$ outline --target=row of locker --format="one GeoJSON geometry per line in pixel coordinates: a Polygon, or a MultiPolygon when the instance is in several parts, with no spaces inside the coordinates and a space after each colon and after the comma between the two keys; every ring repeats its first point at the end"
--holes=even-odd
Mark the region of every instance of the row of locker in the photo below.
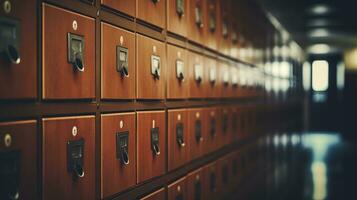
{"type": "MultiPolygon", "coordinates": [[[[108,197],[146,181],[183,166],[193,160],[201,157],[233,142],[253,134],[254,128],[257,122],[253,118],[254,109],[231,106],[229,107],[218,107],[183,109],[160,111],[146,111],[112,114],[102,114],[100,118],[101,130],[100,138],[101,144],[100,154],[101,160],[101,198],[108,197]]],[[[95,198],[96,144],[96,119],[94,115],[84,116],[57,117],[43,118],[40,125],[35,120],[6,122],[0,123],[0,168],[1,182],[0,197],[19,196],[24,199],[36,199],[37,184],[36,177],[37,172],[38,126],[42,127],[42,171],[43,199],[91,199],[95,198]]]]}
{"type": "Polygon", "coordinates": [[[242,42],[242,35],[238,34],[237,22],[230,11],[231,0],[159,0],[140,0],[127,2],[123,0],[116,1],[110,0],[101,0],[102,5],[106,6],[129,15],[134,16],[138,19],[167,30],[167,31],[189,39],[190,40],[212,49],[217,50],[227,55],[236,56],[235,51],[239,46],[238,42],[242,42]]]}
{"type": "Polygon", "coordinates": [[[262,148],[256,143],[251,143],[244,146],[238,151],[234,151],[215,160],[189,173],[185,176],[169,184],[166,188],[162,188],[140,199],[143,200],[205,200],[228,199],[230,194],[234,193],[244,181],[244,179],[249,179],[252,172],[255,173],[263,169],[258,167],[258,163],[262,160],[259,156],[250,157],[252,153],[253,155],[261,152],[258,150],[262,148]]]}
{"type": "Polygon", "coordinates": [[[162,99],[213,98],[232,98],[246,96],[257,95],[259,89],[264,89],[259,83],[263,80],[258,71],[249,66],[234,62],[225,60],[191,51],[150,38],[146,36],[128,31],[101,21],[101,66],[100,71],[95,70],[96,61],[95,56],[99,48],[95,44],[95,19],[67,10],[44,3],[42,7],[42,71],[42,80],[38,82],[37,62],[36,25],[34,18],[24,19],[21,22],[11,17],[1,17],[1,40],[5,42],[0,51],[6,54],[7,59],[0,59],[0,99],[36,99],[39,82],[42,87],[42,98],[48,100],[75,99],[95,99],[96,79],[101,79],[101,98],[109,100],[118,99],[162,99]]]}

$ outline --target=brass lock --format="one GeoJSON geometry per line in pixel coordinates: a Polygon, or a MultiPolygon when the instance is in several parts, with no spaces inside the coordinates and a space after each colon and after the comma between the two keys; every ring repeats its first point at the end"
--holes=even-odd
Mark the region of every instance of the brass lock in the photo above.
{"type": "Polygon", "coordinates": [[[185,0],[176,0],[176,11],[179,17],[185,16],[184,15],[184,10],[185,6],[184,4],[185,0]]]}
{"type": "Polygon", "coordinates": [[[199,1],[196,0],[195,15],[195,21],[198,28],[203,28],[202,10],[202,6],[201,6],[199,1]]]}
{"type": "Polygon", "coordinates": [[[20,22],[17,20],[6,17],[0,17],[0,52],[4,58],[6,58],[9,63],[14,64],[18,64],[22,61],[21,60],[19,49],[20,43],[20,22]]]}
{"type": "Polygon", "coordinates": [[[68,62],[72,64],[73,64],[74,69],[75,69],[80,72],[83,72],[85,68],[84,65],[84,37],[72,33],[68,33],[68,42],[67,46],[68,52],[68,62]]]}
{"type": "Polygon", "coordinates": [[[121,132],[116,134],[116,154],[117,159],[119,159],[123,165],[128,165],[130,160],[129,159],[129,151],[128,147],[129,143],[129,132],[127,131],[125,132],[121,132]]]}
{"type": "Polygon", "coordinates": [[[184,81],[184,62],[182,60],[178,59],[176,61],[176,77],[177,77],[179,81],[184,81]]]}
{"type": "Polygon", "coordinates": [[[196,142],[201,142],[203,140],[202,135],[201,126],[201,122],[200,120],[196,120],[195,123],[195,134],[196,142]]]}
{"type": "Polygon", "coordinates": [[[211,137],[215,137],[216,135],[216,121],[215,117],[211,117],[210,122],[211,126],[210,133],[211,137]]]}
{"type": "Polygon", "coordinates": [[[194,67],[194,76],[197,83],[201,83],[202,81],[203,74],[203,70],[202,65],[198,64],[195,64],[194,67]]]}

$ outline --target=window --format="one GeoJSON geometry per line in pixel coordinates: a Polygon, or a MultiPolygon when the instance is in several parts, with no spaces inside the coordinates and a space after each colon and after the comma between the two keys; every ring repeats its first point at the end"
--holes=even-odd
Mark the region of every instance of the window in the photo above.
{"type": "Polygon", "coordinates": [[[317,60],[312,63],[312,87],[314,91],[320,92],[325,91],[328,89],[329,83],[329,65],[327,61],[323,60],[317,60]]]}

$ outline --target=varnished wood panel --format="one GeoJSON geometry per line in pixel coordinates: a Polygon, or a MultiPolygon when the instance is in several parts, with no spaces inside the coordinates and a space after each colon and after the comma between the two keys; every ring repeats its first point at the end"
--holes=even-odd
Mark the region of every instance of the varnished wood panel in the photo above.
{"type": "Polygon", "coordinates": [[[37,132],[37,124],[35,120],[30,120],[26,121],[0,122],[0,152],[20,151],[20,177],[19,190],[19,199],[38,199],[39,197],[38,193],[37,166],[37,162],[38,157],[37,146],[38,137],[37,132]],[[10,137],[10,142],[5,144],[5,140],[9,141],[8,137],[10,137]]]}
{"type": "Polygon", "coordinates": [[[184,177],[180,179],[169,185],[168,186],[167,193],[168,191],[168,200],[175,200],[179,199],[186,200],[187,198],[187,194],[186,177],[184,177]]]}
{"type": "Polygon", "coordinates": [[[165,111],[145,111],[141,112],[137,112],[137,175],[137,182],[139,183],[150,179],[154,177],[162,175],[165,173],[166,159],[166,122],[165,111]],[[156,127],[160,128],[159,129],[159,139],[160,155],[154,155],[151,144],[151,129],[156,127]]]}
{"type": "MultiPolygon", "coordinates": [[[[9,18],[19,20],[20,32],[19,48],[20,58],[21,59],[19,64],[11,64],[8,59],[1,56],[0,61],[0,99],[34,99],[37,95],[37,45],[37,29],[36,6],[36,0],[30,0],[24,1],[20,0],[14,0],[10,1],[6,1],[11,3],[11,11],[9,14],[5,14],[3,7],[0,10],[0,16],[9,18]]],[[[2,6],[5,1],[3,0],[0,2],[2,6]]]]}
{"type": "Polygon", "coordinates": [[[135,58],[135,34],[131,32],[113,26],[102,22],[101,25],[102,38],[101,39],[101,71],[101,97],[105,99],[135,99],[135,79],[136,75],[135,58]],[[117,71],[117,45],[128,49],[128,66],[129,76],[122,76],[120,72],[117,71]]]}
{"type": "Polygon", "coordinates": [[[204,0],[187,0],[189,1],[188,16],[188,38],[193,41],[197,43],[204,43],[205,31],[204,27],[208,25],[205,24],[206,13],[205,15],[206,8],[205,10],[206,5],[204,2],[204,0]],[[202,11],[202,21],[203,25],[202,26],[198,26],[196,23],[195,18],[195,11],[196,5],[200,6],[202,11]]]}
{"type": "Polygon", "coordinates": [[[137,94],[137,99],[163,99],[165,96],[165,91],[166,69],[166,55],[165,44],[161,42],[142,35],[137,34],[136,36],[137,40],[136,47],[137,54],[136,52],[137,74],[136,78],[137,94]],[[160,57],[160,69],[161,73],[159,79],[155,79],[151,72],[151,55],[155,55],[160,57]]]}
{"type": "Polygon", "coordinates": [[[188,138],[189,144],[188,143],[190,151],[189,156],[190,161],[198,158],[204,154],[206,139],[207,141],[207,125],[206,127],[207,122],[203,120],[205,120],[204,113],[202,108],[198,108],[196,109],[188,109],[188,122],[189,130],[188,128],[189,134],[189,140],[188,138]],[[201,123],[201,136],[202,136],[201,140],[197,140],[196,138],[195,131],[195,124],[197,120],[202,122],[201,123]]]}
{"type": "Polygon", "coordinates": [[[184,4],[184,11],[183,15],[180,16],[177,12],[176,9],[176,1],[178,0],[167,0],[167,30],[171,32],[182,36],[185,37],[187,36],[187,31],[188,11],[188,1],[190,0],[183,0],[184,4]]]}
{"type": "Polygon", "coordinates": [[[161,0],[156,2],[155,4],[153,0],[136,0],[137,2],[137,18],[138,18],[151,24],[162,28],[165,28],[166,24],[166,0],[161,0]]]}
{"type": "Polygon", "coordinates": [[[136,4],[136,0],[101,0],[101,3],[104,5],[119,11],[127,14],[131,16],[135,16],[136,4]]]}
{"type": "Polygon", "coordinates": [[[202,98],[206,96],[208,81],[205,71],[206,66],[204,66],[203,56],[199,54],[193,52],[189,52],[188,54],[189,62],[189,71],[188,75],[189,89],[189,98],[202,98]],[[195,78],[195,65],[201,65],[202,69],[202,79],[199,83],[195,78]]]}
{"type": "Polygon", "coordinates": [[[205,184],[204,172],[202,168],[200,168],[192,172],[190,172],[187,176],[186,182],[187,184],[187,199],[190,200],[204,200],[205,194],[207,191],[205,187],[206,183],[205,184]],[[201,187],[201,192],[196,191],[196,184],[199,184],[201,187]],[[197,195],[199,194],[201,198],[199,198],[195,195],[197,195]]]}
{"type": "Polygon", "coordinates": [[[217,50],[217,45],[218,27],[219,20],[218,13],[219,15],[218,8],[218,4],[219,0],[204,0],[206,4],[206,10],[205,14],[206,14],[205,20],[205,24],[204,28],[205,32],[205,45],[211,49],[217,50]],[[212,29],[210,24],[212,23],[212,19],[216,20],[215,21],[215,25],[216,24],[214,29],[212,29]]]}
{"type": "Polygon", "coordinates": [[[117,114],[105,114],[101,116],[101,190],[102,198],[108,197],[131,187],[136,184],[136,132],[135,113],[121,113],[117,114]],[[129,165],[123,165],[121,161],[117,157],[117,153],[116,134],[121,132],[125,132],[128,131],[128,143],[129,165]]]}
{"type": "Polygon", "coordinates": [[[143,198],[139,199],[142,200],[164,200],[166,199],[165,190],[166,189],[162,188],[148,195],[143,198]]]}
{"type": "Polygon", "coordinates": [[[43,44],[43,98],[48,99],[87,99],[95,97],[95,33],[95,26],[94,19],[69,11],[56,7],[47,4],[43,4],[43,28],[42,26],[43,44]],[[84,37],[84,53],[83,57],[84,67],[84,71],[80,72],[74,68],[72,64],[68,62],[67,49],[67,33],[73,33],[84,37]]]}
{"type": "Polygon", "coordinates": [[[167,64],[167,98],[170,99],[176,99],[187,98],[189,90],[189,75],[188,77],[189,71],[189,65],[188,61],[187,52],[185,49],[181,48],[171,45],[167,45],[167,59],[168,57],[167,64]],[[183,71],[184,77],[181,81],[177,76],[176,63],[178,59],[184,63],[183,71]]]}
{"type": "Polygon", "coordinates": [[[188,121],[187,110],[185,109],[179,109],[177,110],[169,110],[168,113],[168,149],[169,153],[168,160],[168,170],[172,170],[182,166],[183,165],[187,162],[188,155],[190,147],[189,146],[189,142],[188,125],[188,121]],[[180,146],[177,140],[176,134],[177,134],[176,128],[178,123],[182,123],[183,125],[183,135],[185,146],[180,146]]]}
{"type": "Polygon", "coordinates": [[[77,117],[70,117],[48,118],[43,119],[43,182],[43,199],[51,199],[55,200],[70,199],[95,199],[95,116],[79,116],[77,117]],[[84,158],[84,163],[83,167],[84,171],[84,177],[80,178],[76,177],[73,173],[68,171],[67,166],[67,142],[77,140],[82,138],[84,139],[84,150],[83,154],[84,158]],[[73,128],[77,127],[77,134],[73,134],[73,128]]]}

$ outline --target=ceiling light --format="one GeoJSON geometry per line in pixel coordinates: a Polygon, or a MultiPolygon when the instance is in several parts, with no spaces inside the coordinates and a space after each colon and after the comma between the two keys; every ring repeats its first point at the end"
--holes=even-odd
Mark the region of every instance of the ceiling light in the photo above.
{"type": "Polygon", "coordinates": [[[316,44],[314,45],[313,45],[308,48],[308,52],[314,54],[325,54],[330,52],[330,46],[326,44],[316,44]]]}
{"type": "Polygon", "coordinates": [[[310,11],[312,14],[319,15],[323,15],[328,13],[329,11],[330,13],[330,7],[328,5],[322,4],[317,4],[315,5],[311,7],[310,6],[310,11]]]}
{"type": "Polygon", "coordinates": [[[309,36],[312,37],[325,37],[329,36],[329,31],[327,29],[323,28],[316,28],[318,29],[314,29],[309,32],[309,36]]]}

